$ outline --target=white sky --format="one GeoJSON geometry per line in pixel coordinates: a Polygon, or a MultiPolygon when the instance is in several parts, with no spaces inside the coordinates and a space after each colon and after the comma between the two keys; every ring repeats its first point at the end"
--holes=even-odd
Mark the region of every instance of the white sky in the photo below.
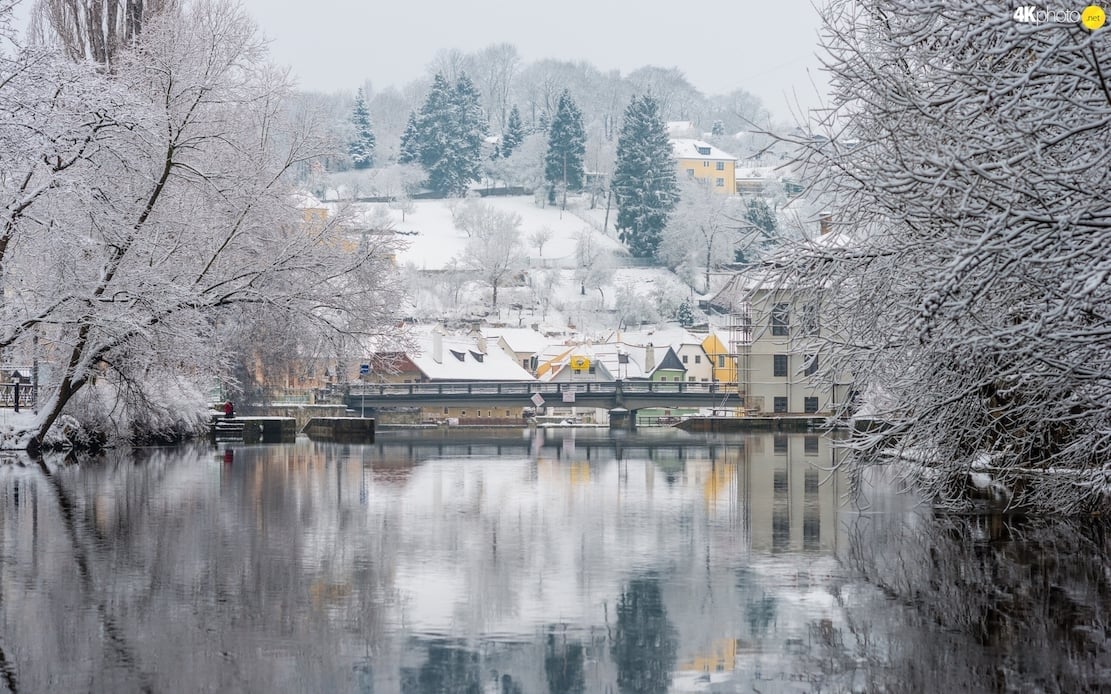
{"type": "Polygon", "coordinates": [[[274,62],[292,67],[303,89],[318,91],[352,91],[368,79],[376,88],[399,86],[422,75],[439,49],[457,48],[468,53],[502,41],[513,44],[526,63],[545,58],[587,61],[602,70],[618,69],[624,74],[646,65],[680,69],[697,89],[710,96],[742,88],[760,97],[775,117],[787,118],[796,99],[805,109],[819,105],[814,83],[824,92],[826,80],[816,56],[819,19],[810,0],[714,1],[694,5],[656,0],[516,0],[434,0],[355,3],[348,0],[316,0],[308,3],[285,0],[241,0],[269,39],[274,62]]]}

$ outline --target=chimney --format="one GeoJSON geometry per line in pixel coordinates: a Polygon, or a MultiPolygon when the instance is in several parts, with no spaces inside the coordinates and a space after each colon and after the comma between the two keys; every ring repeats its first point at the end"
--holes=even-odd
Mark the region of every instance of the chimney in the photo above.
{"type": "Polygon", "coordinates": [[[483,334],[479,333],[476,340],[479,352],[484,354],[487,353],[487,339],[483,334]]]}
{"type": "Polygon", "coordinates": [[[832,215],[823,211],[819,218],[820,235],[825,235],[832,231],[832,215]]]}
{"type": "Polygon", "coordinates": [[[654,370],[656,363],[653,344],[649,343],[645,349],[645,363],[644,367],[646,374],[650,373],[654,370]]]}
{"type": "Polygon", "coordinates": [[[434,327],[432,334],[432,355],[433,361],[439,364],[443,362],[443,332],[440,326],[438,325],[434,327]]]}

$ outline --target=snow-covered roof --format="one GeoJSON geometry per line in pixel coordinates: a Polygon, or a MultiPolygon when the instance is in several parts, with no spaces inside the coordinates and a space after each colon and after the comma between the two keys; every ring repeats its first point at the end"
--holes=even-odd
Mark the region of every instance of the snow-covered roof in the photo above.
{"type": "Polygon", "coordinates": [[[530,328],[490,327],[481,328],[481,334],[489,340],[502,339],[509,349],[518,353],[527,353],[540,354],[549,346],[550,340],[542,334],[530,328]]]}
{"type": "Polygon", "coordinates": [[[423,335],[418,338],[419,350],[409,355],[412,362],[431,380],[443,380],[532,381],[536,379],[512,358],[499,348],[481,350],[475,339],[444,335],[439,337],[435,332],[430,335],[423,335]]]}
{"type": "Polygon", "coordinates": [[[704,141],[695,139],[675,138],[670,140],[674,155],[678,158],[687,159],[712,160],[724,160],[735,161],[737,157],[704,141]]]}
{"type": "Polygon", "coordinates": [[[670,346],[676,348],[682,345],[701,345],[703,338],[694,335],[683,327],[677,326],[664,326],[651,330],[629,331],[618,333],[618,340],[627,344],[640,345],[652,344],[657,348],[670,346]]]}

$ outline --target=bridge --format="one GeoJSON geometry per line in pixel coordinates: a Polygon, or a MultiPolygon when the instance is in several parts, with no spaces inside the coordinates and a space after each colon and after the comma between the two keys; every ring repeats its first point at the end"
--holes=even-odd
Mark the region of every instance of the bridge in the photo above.
{"type": "Polygon", "coordinates": [[[743,406],[743,395],[737,382],[662,382],[617,380],[612,381],[533,382],[453,381],[399,384],[372,384],[351,386],[344,396],[345,405],[351,409],[406,406],[415,407],[446,407],[463,405],[527,407],[536,405],[536,395],[542,400],[540,406],[568,407],[576,406],[635,411],[646,408],[737,408],[743,406]]]}

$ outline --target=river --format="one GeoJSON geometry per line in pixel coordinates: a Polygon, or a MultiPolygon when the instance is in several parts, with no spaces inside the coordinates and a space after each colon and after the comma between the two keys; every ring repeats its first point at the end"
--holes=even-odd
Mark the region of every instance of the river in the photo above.
{"type": "Polygon", "coordinates": [[[1083,691],[1111,687],[1111,572],[1105,528],[1100,523],[938,516],[879,473],[853,480],[837,467],[840,454],[823,435],[695,435],[663,429],[630,433],[568,428],[526,431],[442,429],[380,432],[375,444],[199,445],[111,452],[93,460],[7,458],[0,471],[0,685],[12,691],[499,692],[1083,691]]]}

